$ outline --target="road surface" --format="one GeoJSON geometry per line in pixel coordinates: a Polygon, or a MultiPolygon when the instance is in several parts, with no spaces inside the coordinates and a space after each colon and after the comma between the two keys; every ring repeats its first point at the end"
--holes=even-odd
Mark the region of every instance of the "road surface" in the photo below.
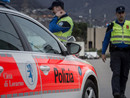
{"type": "MultiPolygon", "coordinates": [[[[89,59],[85,60],[91,63],[95,68],[98,75],[99,85],[100,94],[100,98],[113,98],[112,93],[111,85],[111,81],[112,73],[110,67],[110,59],[108,58],[105,63],[101,61],[103,60],[101,59],[90,59],[92,60],[89,59]]],[[[126,90],[126,94],[127,98],[130,98],[130,74],[129,77],[127,84],[126,90]]]]}

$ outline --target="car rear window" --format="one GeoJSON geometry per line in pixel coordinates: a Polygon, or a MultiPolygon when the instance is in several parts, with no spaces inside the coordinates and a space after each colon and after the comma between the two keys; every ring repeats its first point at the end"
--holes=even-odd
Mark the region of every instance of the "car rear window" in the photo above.
{"type": "Polygon", "coordinates": [[[8,18],[5,14],[1,13],[0,14],[0,50],[23,50],[23,48],[20,40],[19,37],[16,32],[13,26],[8,18]]]}

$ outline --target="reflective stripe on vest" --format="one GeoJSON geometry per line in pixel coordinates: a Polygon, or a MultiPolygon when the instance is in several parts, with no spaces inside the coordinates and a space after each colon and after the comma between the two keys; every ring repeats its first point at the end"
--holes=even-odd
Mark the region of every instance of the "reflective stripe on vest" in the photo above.
{"type": "Polygon", "coordinates": [[[113,24],[114,22],[113,31],[111,33],[111,43],[113,44],[117,44],[121,43],[130,44],[130,21],[128,21],[126,20],[123,26],[123,27],[116,23],[115,22],[114,20],[113,24]]]}
{"type": "MultiPolygon", "coordinates": [[[[112,41],[112,43],[121,43],[123,42],[119,40],[115,40],[117,41],[112,41]]],[[[125,43],[130,44],[130,41],[123,41],[125,43]]]]}
{"type": "Polygon", "coordinates": [[[71,36],[65,37],[61,36],[54,35],[56,36],[56,37],[60,39],[66,40],[69,39],[67,38],[71,36]]]}
{"type": "Polygon", "coordinates": [[[73,27],[73,23],[72,19],[68,16],[61,18],[57,23],[57,24],[62,21],[66,21],[71,25],[70,29],[66,32],[63,33],[62,31],[53,33],[55,35],[56,35],[59,40],[63,42],[67,42],[67,38],[70,36],[71,36],[72,31],[73,27]]]}
{"type": "MultiPolygon", "coordinates": [[[[110,38],[122,38],[122,36],[113,36],[110,38]]],[[[124,38],[130,38],[130,36],[124,36],[124,38]]]]}

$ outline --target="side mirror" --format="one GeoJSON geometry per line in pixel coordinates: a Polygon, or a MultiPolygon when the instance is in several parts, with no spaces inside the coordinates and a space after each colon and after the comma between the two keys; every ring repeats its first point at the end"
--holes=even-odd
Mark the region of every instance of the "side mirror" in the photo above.
{"type": "Polygon", "coordinates": [[[76,40],[74,36],[69,36],[67,39],[68,42],[75,42],[76,40]]]}
{"type": "Polygon", "coordinates": [[[76,54],[80,52],[81,48],[82,47],[78,44],[70,42],[69,41],[66,45],[67,49],[69,54],[76,54]]]}

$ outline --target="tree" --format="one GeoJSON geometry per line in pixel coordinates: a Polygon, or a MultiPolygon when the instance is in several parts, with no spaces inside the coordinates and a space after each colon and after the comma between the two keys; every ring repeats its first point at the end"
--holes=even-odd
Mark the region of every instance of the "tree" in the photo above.
{"type": "Polygon", "coordinates": [[[76,38],[77,41],[84,41],[86,44],[87,36],[87,23],[83,23],[83,22],[78,23],[74,22],[74,26],[72,35],[76,38]]]}

